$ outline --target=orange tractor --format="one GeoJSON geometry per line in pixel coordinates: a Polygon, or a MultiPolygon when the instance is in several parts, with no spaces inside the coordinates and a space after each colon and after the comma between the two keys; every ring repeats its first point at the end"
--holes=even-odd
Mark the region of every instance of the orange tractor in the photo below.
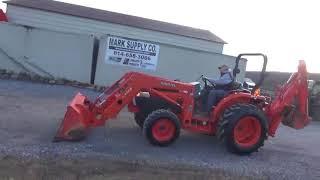
{"type": "Polygon", "coordinates": [[[215,88],[215,84],[211,84],[205,77],[201,77],[204,82],[203,89],[200,82],[187,83],[158,77],[136,72],[129,72],[98,96],[94,102],[90,102],[88,98],[80,93],[76,95],[69,105],[66,114],[54,139],[54,142],[63,141],[79,141],[84,139],[92,128],[105,125],[106,121],[117,117],[117,115],[123,108],[127,106],[129,111],[133,113],[137,124],[141,127],[146,138],[151,144],[159,146],[167,146],[173,143],[179,137],[181,128],[190,131],[210,135],[216,135],[226,146],[227,150],[233,153],[240,154],[249,154],[258,150],[264,143],[268,136],[274,137],[280,122],[287,126],[297,129],[305,127],[310,121],[308,114],[308,98],[307,73],[306,66],[304,61],[299,61],[298,71],[292,74],[290,78],[279,90],[272,101],[271,98],[263,96],[259,93],[259,88],[264,79],[267,61],[267,57],[262,54],[241,54],[236,59],[236,63],[233,72],[234,79],[240,71],[238,67],[240,59],[244,56],[262,56],[264,59],[263,67],[260,80],[252,90],[242,88],[241,84],[235,80],[230,84],[231,89],[229,93],[219,101],[217,105],[212,108],[212,112],[208,114],[199,113],[203,99],[205,99],[210,89],[215,88]]]}

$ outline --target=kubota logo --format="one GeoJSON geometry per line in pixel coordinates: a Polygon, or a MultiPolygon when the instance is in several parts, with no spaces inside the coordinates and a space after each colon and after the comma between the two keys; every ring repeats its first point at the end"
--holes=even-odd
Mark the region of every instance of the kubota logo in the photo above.
{"type": "Polygon", "coordinates": [[[160,82],[161,85],[166,86],[172,87],[176,87],[176,85],[172,83],[166,82],[160,82]]]}

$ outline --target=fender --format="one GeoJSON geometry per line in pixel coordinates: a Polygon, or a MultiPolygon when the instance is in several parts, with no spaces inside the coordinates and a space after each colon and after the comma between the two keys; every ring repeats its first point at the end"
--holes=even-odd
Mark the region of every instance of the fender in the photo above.
{"type": "Polygon", "coordinates": [[[231,94],[229,94],[219,102],[217,106],[214,109],[212,115],[213,113],[212,121],[214,129],[214,132],[216,132],[216,127],[221,115],[222,115],[225,109],[237,103],[251,103],[257,105],[255,104],[264,103],[261,105],[265,105],[266,99],[264,96],[255,96],[251,94],[242,92],[231,92],[231,94]]]}

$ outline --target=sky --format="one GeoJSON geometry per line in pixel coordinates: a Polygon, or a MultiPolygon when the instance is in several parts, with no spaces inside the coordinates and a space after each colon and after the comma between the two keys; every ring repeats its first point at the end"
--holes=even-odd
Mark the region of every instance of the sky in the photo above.
{"type": "MultiPolygon", "coordinates": [[[[320,73],[320,60],[319,55],[320,45],[320,3],[316,0],[243,0],[183,0],[156,0],[158,1],[143,0],[58,0],[66,2],[116,12],[157,20],[208,30],[220,37],[228,43],[224,47],[223,53],[229,55],[236,56],[240,53],[263,53],[267,55],[269,60],[267,67],[267,71],[273,71],[292,72],[296,71],[299,60],[305,60],[309,72],[320,73]]],[[[257,58],[248,58],[247,70],[260,70],[263,62],[257,58]]],[[[0,8],[5,9],[5,4],[0,4],[0,8]]]]}

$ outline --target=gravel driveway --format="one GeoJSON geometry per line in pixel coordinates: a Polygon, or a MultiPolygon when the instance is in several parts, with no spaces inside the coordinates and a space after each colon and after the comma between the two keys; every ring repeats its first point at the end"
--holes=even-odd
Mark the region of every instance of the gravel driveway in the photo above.
{"type": "Polygon", "coordinates": [[[6,157],[15,157],[23,159],[38,159],[50,158],[91,159],[96,161],[105,159],[124,160],[135,162],[144,162],[156,166],[168,165],[172,169],[182,166],[188,166],[214,172],[221,172],[257,178],[276,179],[320,179],[320,122],[314,122],[304,130],[296,130],[281,126],[275,138],[270,138],[260,151],[249,156],[238,156],[228,153],[214,137],[190,133],[183,131],[179,139],[172,146],[163,148],[151,146],[143,136],[139,128],[135,125],[131,115],[124,110],[117,119],[110,121],[106,127],[95,129],[85,141],[76,143],[65,142],[57,143],[50,143],[64,114],[67,104],[78,90],[94,99],[97,93],[89,90],[56,85],[35,84],[28,82],[5,80],[0,80],[0,180],[1,178],[1,161],[5,163],[6,157]]]}

